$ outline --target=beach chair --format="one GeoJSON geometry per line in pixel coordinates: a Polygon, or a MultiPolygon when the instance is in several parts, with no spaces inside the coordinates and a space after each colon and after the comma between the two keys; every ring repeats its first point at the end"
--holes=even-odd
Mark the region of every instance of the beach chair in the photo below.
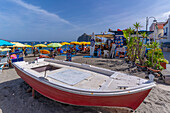
{"type": "Polygon", "coordinates": [[[4,66],[5,65],[1,65],[0,68],[0,75],[2,73],[4,66]]]}
{"type": "Polygon", "coordinates": [[[8,57],[3,57],[5,58],[1,58],[0,61],[0,69],[1,73],[3,69],[5,66],[8,66],[9,68],[8,57]]]}

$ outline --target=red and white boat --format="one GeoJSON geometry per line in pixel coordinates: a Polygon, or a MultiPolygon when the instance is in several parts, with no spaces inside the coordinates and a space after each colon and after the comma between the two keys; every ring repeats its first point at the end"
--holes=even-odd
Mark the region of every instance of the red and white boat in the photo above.
{"type": "Polygon", "coordinates": [[[138,77],[125,74],[93,66],[89,65],[70,62],[58,60],[48,59],[39,59],[33,63],[22,61],[24,62],[17,62],[13,64],[18,75],[34,89],[43,95],[49,98],[60,102],[74,105],[87,106],[97,106],[118,107],[126,107],[130,108],[134,110],[140,105],[151,90],[155,85],[155,83],[138,77]]]}

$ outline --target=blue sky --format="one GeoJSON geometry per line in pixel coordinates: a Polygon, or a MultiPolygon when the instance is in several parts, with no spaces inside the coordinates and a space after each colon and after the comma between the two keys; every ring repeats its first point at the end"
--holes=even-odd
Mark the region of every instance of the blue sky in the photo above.
{"type": "MultiPolygon", "coordinates": [[[[140,22],[144,28],[141,29],[145,29],[145,20],[147,16],[155,16],[158,21],[166,21],[170,12],[170,0],[109,0],[0,0],[0,38],[11,40],[30,41],[34,40],[35,41],[49,41],[53,40],[58,41],[70,41],[75,40],[84,33],[91,34],[92,32],[99,33],[107,31],[110,28],[114,30],[118,29],[124,29],[131,26],[136,22],[140,22]]],[[[150,23],[153,21],[151,20],[148,22],[150,23]]]]}

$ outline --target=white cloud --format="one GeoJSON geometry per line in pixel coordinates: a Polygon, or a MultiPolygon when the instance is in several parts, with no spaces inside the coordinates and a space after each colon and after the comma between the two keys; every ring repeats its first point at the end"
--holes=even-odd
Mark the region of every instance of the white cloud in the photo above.
{"type": "Polygon", "coordinates": [[[29,10],[31,10],[39,14],[41,14],[55,19],[56,20],[61,22],[67,24],[74,26],[75,25],[73,25],[68,21],[62,18],[58,15],[53,13],[51,13],[37,6],[35,6],[31,4],[26,3],[21,0],[12,0],[12,1],[25,8],[29,10]]]}
{"type": "Polygon", "coordinates": [[[166,21],[168,18],[170,14],[170,11],[168,11],[164,12],[164,13],[157,16],[157,20],[160,21],[166,21]]]}

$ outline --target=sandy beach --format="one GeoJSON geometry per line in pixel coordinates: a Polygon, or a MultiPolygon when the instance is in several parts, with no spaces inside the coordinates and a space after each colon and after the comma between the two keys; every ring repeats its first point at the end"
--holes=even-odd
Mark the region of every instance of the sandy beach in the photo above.
{"type": "MultiPolygon", "coordinates": [[[[16,73],[13,67],[9,69],[7,67],[0,75],[1,76],[0,83],[0,113],[69,113],[122,113],[130,113],[131,111],[127,109],[121,108],[112,108],[94,107],[90,107],[74,106],[60,103],[49,99],[37,93],[36,94],[36,98],[34,99],[31,94],[31,91],[29,91],[29,87],[16,73]]],[[[148,96],[139,107],[136,111],[133,112],[137,113],[169,113],[170,111],[170,86],[164,84],[158,83],[157,82],[157,86],[154,88],[152,90],[148,96]]],[[[144,78],[145,77],[145,73],[141,71],[140,72],[135,68],[129,70],[128,66],[123,59],[113,59],[91,58],[84,58],[81,56],[75,56],[77,57],[73,57],[73,62],[84,63],[106,68],[113,70],[122,72],[130,74],[144,78]]],[[[25,61],[32,61],[36,58],[34,57],[28,57],[30,58],[25,58],[25,61]]],[[[56,59],[64,60],[66,58],[62,56],[57,56],[56,59]]]]}

